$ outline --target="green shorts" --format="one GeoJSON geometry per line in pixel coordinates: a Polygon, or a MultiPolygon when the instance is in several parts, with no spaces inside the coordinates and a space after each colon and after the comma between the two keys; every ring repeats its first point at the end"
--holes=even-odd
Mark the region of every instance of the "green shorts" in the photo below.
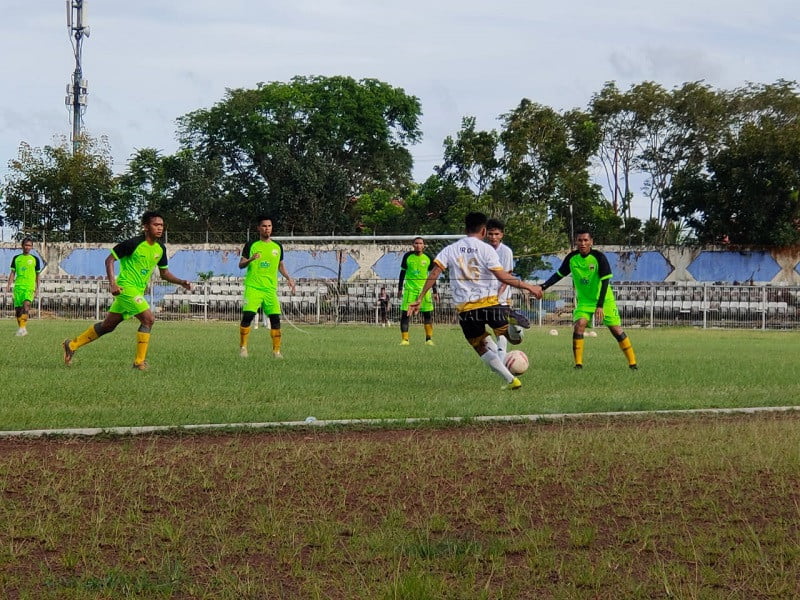
{"type": "Polygon", "coordinates": [[[150,309],[149,305],[143,295],[130,296],[121,294],[116,296],[112,304],[109,309],[109,312],[119,314],[125,319],[135,316],[150,309]]]}
{"type": "Polygon", "coordinates": [[[15,308],[22,307],[25,301],[32,303],[35,295],[35,289],[26,287],[20,287],[14,286],[12,294],[13,294],[13,305],[15,308]]]}
{"type": "MultiPolygon", "coordinates": [[[[621,324],[621,318],[619,312],[615,303],[608,303],[603,307],[604,317],[602,325],[609,327],[620,326],[621,324]]],[[[573,312],[573,323],[581,319],[586,319],[589,327],[591,327],[595,309],[582,306],[577,306],[573,312]]]]}
{"type": "Polygon", "coordinates": [[[245,287],[244,296],[243,312],[257,312],[261,306],[265,315],[281,315],[281,309],[276,290],[267,290],[255,288],[249,288],[245,287]]]}
{"type": "MultiPolygon", "coordinates": [[[[412,289],[405,287],[403,291],[403,295],[400,312],[406,312],[410,304],[416,301],[421,289],[412,289]]],[[[434,310],[434,307],[432,297],[432,292],[430,289],[423,298],[420,304],[419,312],[430,312],[434,310]]]]}

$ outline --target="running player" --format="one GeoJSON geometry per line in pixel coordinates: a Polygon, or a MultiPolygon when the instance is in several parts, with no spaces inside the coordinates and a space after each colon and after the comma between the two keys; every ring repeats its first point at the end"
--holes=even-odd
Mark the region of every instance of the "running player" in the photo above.
{"type": "Polygon", "coordinates": [[[247,269],[244,280],[244,301],[240,326],[240,356],[244,358],[248,357],[248,340],[252,323],[259,308],[263,307],[264,314],[269,318],[273,357],[283,358],[281,351],[281,311],[278,295],[278,271],[286,279],[292,292],[295,293],[295,282],[289,275],[283,261],[284,255],[282,245],[271,239],[274,224],[270,217],[263,216],[258,218],[257,225],[259,239],[245,244],[239,262],[239,269],[247,269]]]}
{"type": "Polygon", "coordinates": [[[574,368],[583,369],[584,334],[587,326],[591,327],[592,319],[606,326],[617,341],[627,360],[630,369],[634,370],[638,368],[635,354],[631,342],[621,326],[621,320],[610,283],[612,274],[608,260],[602,252],[593,249],[593,236],[587,231],[578,231],[575,240],[576,249],[567,255],[557,271],[547,279],[541,287],[545,290],[571,273],[576,295],[576,301],[573,313],[573,346],[574,368]]]}
{"type": "Polygon", "coordinates": [[[137,333],[137,344],[133,368],[142,371],[149,369],[146,357],[155,317],[144,296],[153,271],[157,265],[161,279],[180,286],[191,291],[191,283],[174,275],[169,271],[166,247],[160,240],[164,231],[164,220],[160,212],[148,211],[141,216],[143,234],[124,241],[114,246],[105,261],[109,290],[114,299],[104,320],[92,326],[72,340],[68,339],[62,343],[65,364],[70,367],[77,349],[114,330],[123,320],[135,316],[140,323],[137,333]],[[120,260],[120,274],[116,277],[114,263],[120,260]]]}
{"type": "Polygon", "coordinates": [[[39,287],[39,275],[43,268],[42,263],[37,256],[31,254],[33,247],[33,240],[29,237],[25,237],[21,243],[22,253],[16,255],[12,258],[7,285],[7,291],[13,291],[13,302],[18,328],[15,336],[24,336],[28,334],[27,327],[31,306],[39,287]]]}
{"type": "Polygon", "coordinates": [[[488,367],[505,380],[504,390],[518,390],[523,384],[506,367],[498,354],[497,345],[486,330],[487,325],[497,336],[506,335],[508,327],[508,308],[498,305],[496,279],[509,286],[528,291],[537,298],[541,298],[541,287],[524,282],[502,268],[496,251],[483,241],[486,234],[487,217],[483,213],[473,212],[465,217],[465,237],[445,247],[434,259],[434,265],[417,299],[409,305],[409,313],[414,314],[419,311],[424,296],[433,286],[437,279],[444,271],[449,269],[452,292],[462,331],[466,339],[488,367]]]}
{"type": "MultiPolygon", "coordinates": [[[[419,293],[433,266],[433,262],[430,256],[424,252],[425,243],[422,237],[415,237],[412,243],[413,250],[404,254],[401,264],[398,287],[398,295],[402,296],[400,325],[401,333],[401,345],[410,345],[409,332],[410,318],[408,312],[409,305],[416,300],[419,293]]],[[[426,341],[426,345],[434,345],[432,338],[434,301],[439,302],[438,292],[435,286],[423,297],[419,310],[423,320],[426,341]]]]}

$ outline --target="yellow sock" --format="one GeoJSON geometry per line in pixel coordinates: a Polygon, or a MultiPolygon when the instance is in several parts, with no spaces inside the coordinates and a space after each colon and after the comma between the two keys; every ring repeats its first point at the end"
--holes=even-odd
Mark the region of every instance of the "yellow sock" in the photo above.
{"type": "Polygon", "coordinates": [[[248,342],[248,338],[251,331],[251,326],[245,327],[240,325],[239,329],[240,335],[240,347],[247,347],[248,342]]]}
{"type": "Polygon", "coordinates": [[[23,314],[16,320],[18,320],[18,324],[20,328],[26,328],[26,327],[28,320],[28,316],[27,314],[23,314]]]}
{"type": "Polygon", "coordinates": [[[145,361],[150,339],[150,333],[137,332],[137,339],[136,356],[134,362],[136,364],[140,364],[145,361]]]}
{"type": "Polygon", "coordinates": [[[426,340],[432,339],[433,325],[431,324],[424,324],[424,328],[426,337],[426,340]]]}
{"type": "Polygon", "coordinates": [[[576,365],[583,365],[583,359],[584,341],[583,336],[579,338],[573,338],[573,348],[574,360],[576,365]]]}
{"type": "Polygon", "coordinates": [[[281,346],[281,329],[271,329],[270,333],[272,340],[272,344],[273,352],[280,352],[281,346]]]}
{"type": "Polygon", "coordinates": [[[629,366],[636,364],[636,357],[629,338],[625,337],[622,341],[618,342],[620,348],[625,355],[628,361],[629,366]]]}
{"type": "Polygon", "coordinates": [[[404,341],[408,341],[409,339],[409,332],[405,331],[401,332],[401,339],[404,341]]]}
{"type": "Polygon", "coordinates": [[[71,350],[76,350],[84,345],[85,345],[96,340],[99,336],[95,329],[94,324],[78,336],[73,340],[69,344],[71,350]]]}

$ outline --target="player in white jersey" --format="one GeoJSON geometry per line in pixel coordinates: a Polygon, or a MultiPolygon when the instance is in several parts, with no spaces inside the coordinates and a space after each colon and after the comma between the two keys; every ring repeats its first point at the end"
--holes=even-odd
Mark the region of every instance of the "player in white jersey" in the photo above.
{"type": "MultiPolygon", "coordinates": [[[[513,250],[502,242],[504,235],[504,224],[496,219],[488,219],[487,226],[486,242],[496,250],[503,269],[509,272],[513,272],[514,261],[513,250]]],[[[495,340],[501,360],[505,362],[508,340],[513,338],[517,344],[521,341],[522,329],[510,321],[507,336],[500,336],[495,340]]],[[[511,288],[498,280],[495,281],[498,286],[498,301],[501,306],[510,306],[511,288]]]]}
{"type": "Polygon", "coordinates": [[[434,259],[434,264],[416,302],[410,303],[408,313],[412,315],[418,312],[421,300],[445,270],[449,270],[452,296],[459,316],[459,323],[466,339],[479,355],[482,361],[505,380],[504,390],[518,390],[522,384],[505,366],[498,353],[497,345],[486,330],[487,324],[497,336],[506,336],[508,331],[508,307],[501,306],[498,301],[498,282],[530,292],[537,298],[541,297],[541,287],[524,282],[504,269],[496,251],[483,241],[487,228],[487,217],[482,213],[472,212],[465,217],[465,237],[445,247],[434,259]]]}

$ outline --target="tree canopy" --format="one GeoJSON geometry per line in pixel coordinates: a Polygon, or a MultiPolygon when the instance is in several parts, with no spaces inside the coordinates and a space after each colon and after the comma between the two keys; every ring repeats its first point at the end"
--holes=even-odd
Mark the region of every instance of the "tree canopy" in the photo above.
{"type": "Polygon", "coordinates": [[[192,241],[192,232],[244,232],[261,213],[275,217],[280,232],[309,235],[340,233],[450,233],[460,231],[465,213],[477,209],[507,221],[507,235],[519,254],[537,255],[567,246],[576,228],[592,229],[598,244],[718,243],[784,246],[800,242],[800,96],[797,83],[781,80],[771,84],[748,84],[735,90],[717,90],[702,82],[688,82],[669,90],[648,80],[622,90],[611,81],[590,98],[585,109],[558,110],[525,98],[499,116],[495,128],[481,130],[473,116],[463,116],[461,127],[443,140],[442,159],[424,183],[413,182],[411,146],[421,140],[419,99],[377,79],[309,76],[230,90],[214,105],[177,118],[179,149],[170,156],[148,147],[135,151],[124,172],[114,175],[107,140],[86,138],[74,153],[64,140],[38,149],[23,142],[0,191],[0,219],[23,233],[56,240],[106,239],[134,225],[142,211],[157,208],[168,214],[172,240],[181,231],[192,241]],[[633,215],[632,202],[641,193],[649,203],[649,217],[643,221],[633,215]]]}

